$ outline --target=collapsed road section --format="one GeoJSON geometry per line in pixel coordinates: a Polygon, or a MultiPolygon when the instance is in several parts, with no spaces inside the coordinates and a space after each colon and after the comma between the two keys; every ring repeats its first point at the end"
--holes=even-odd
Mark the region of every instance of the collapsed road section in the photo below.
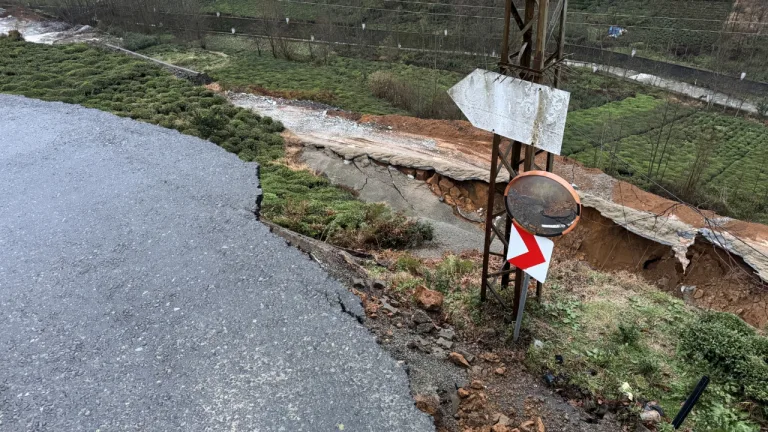
{"type": "MultiPolygon", "coordinates": [[[[456,251],[482,248],[482,232],[479,223],[483,221],[488,190],[487,185],[491,135],[461,121],[428,120],[399,116],[354,116],[316,104],[229,92],[228,97],[236,105],[254,110],[282,121],[291,132],[286,132],[287,142],[295,147],[297,161],[325,174],[335,183],[342,184],[358,191],[360,198],[369,201],[385,201],[412,216],[431,218],[436,227],[436,241],[440,249],[456,251]]],[[[700,211],[660,197],[566,158],[556,157],[555,173],[577,186],[585,209],[583,221],[573,234],[562,240],[566,253],[589,262],[598,270],[623,270],[638,274],[659,287],[703,307],[735,313],[754,326],[761,327],[768,323],[768,229],[763,225],[720,217],[712,212],[700,211]]]]}

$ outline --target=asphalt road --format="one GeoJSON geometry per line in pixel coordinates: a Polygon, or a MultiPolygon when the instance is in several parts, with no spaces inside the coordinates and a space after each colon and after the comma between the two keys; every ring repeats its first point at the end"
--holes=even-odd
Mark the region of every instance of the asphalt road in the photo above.
{"type": "Polygon", "coordinates": [[[168,130],[80,107],[0,95],[0,431],[388,431],[433,431],[431,419],[414,408],[404,370],[380,348],[354,315],[363,313],[356,298],[297,250],[289,247],[254,218],[253,211],[259,190],[255,164],[247,164],[211,143],[168,130]]]}

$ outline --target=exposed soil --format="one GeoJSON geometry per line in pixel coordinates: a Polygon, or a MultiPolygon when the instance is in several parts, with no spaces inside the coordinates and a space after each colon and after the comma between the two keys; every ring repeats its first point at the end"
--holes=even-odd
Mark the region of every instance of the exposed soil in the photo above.
{"type": "MultiPolygon", "coordinates": [[[[407,363],[417,408],[434,416],[438,431],[489,432],[497,430],[511,432],[517,427],[519,431],[580,432],[613,432],[623,430],[613,414],[594,416],[578,408],[580,403],[555,392],[529,372],[524,364],[525,352],[531,340],[510,348],[503,336],[491,327],[461,331],[456,330],[446,321],[443,312],[429,313],[431,330],[420,330],[415,317],[423,312],[409,306],[410,298],[388,289],[379,290],[368,287],[358,294],[363,301],[368,319],[365,324],[378,336],[377,340],[398,360],[407,363]],[[443,349],[436,346],[441,328],[457,332],[449,349],[443,349]],[[461,355],[470,367],[458,367],[448,360],[448,353],[461,355]],[[500,428],[495,425],[506,422],[503,417],[508,419],[508,428],[500,428]]],[[[494,303],[487,302],[483,313],[498,317],[498,324],[502,323],[500,312],[494,303]]]]}
{"type": "Polygon", "coordinates": [[[662,289],[695,305],[709,309],[732,312],[759,329],[768,324],[768,286],[754,275],[754,270],[736,255],[730,254],[701,237],[697,237],[688,249],[687,256],[690,264],[684,271],[672,248],[632,233],[594,209],[585,208],[580,222],[573,232],[557,240],[556,256],[575,258],[588,262],[597,270],[606,271],[624,270],[639,275],[662,289]],[[681,287],[689,287],[684,293],[681,287]]]}

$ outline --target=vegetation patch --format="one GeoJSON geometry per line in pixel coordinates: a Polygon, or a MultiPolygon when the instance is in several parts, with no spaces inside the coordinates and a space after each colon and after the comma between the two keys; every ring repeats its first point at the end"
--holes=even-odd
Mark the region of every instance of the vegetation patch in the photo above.
{"type": "MultiPolygon", "coordinates": [[[[665,414],[656,430],[671,431],[670,422],[702,376],[710,376],[710,384],[684,425],[686,429],[705,432],[757,431],[759,427],[768,425],[768,338],[731,313],[709,312],[693,307],[628,273],[609,274],[595,271],[583,262],[555,260],[539,303],[531,289],[524,316],[521,342],[516,346],[523,351],[526,366],[564,396],[598,418],[613,410],[624,422],[634,422],[647,403],[658,405],[665,414]]],[[[444,293],[443,317],[455,327],[473,338],[486,327],[494,327],[506,345],[512,345],[513,324],[505,321],[500,307],[490,298],[484,305],[478,302],[482,256],[475,252],[458,255],[447,254],[440,259],[419,259],[407,253],[386,253],[377,255],[377,261],[391,263],[385,270],[377,266],[372,268],[376,278],[387,280],[392,290],[388,295],[407,302],[421,285],[444,293]]],[[[512,290],[498,292],[508,305],[512,305],[512,290]]]]}
{"type": "Polygon", "coordinates": [[[554,384],[573,397],[585,389],[597,400],[609,405],[614,401],[628,401],[627,393],[632,393],[628,411],[639,410],[646,401],[657,401],[670,421],[702,375],[710,376],[711,384],[685,424],[697,431],[756,431],[768,418],[768,403],[765,399],[768,375],[768,340],[733,314],[707,312],[694,308],[626,273],[610,275],[593,271],[582,263],[566,262],[553,267],[543,303],[529,302],[527,311],[530,315],[527,325],[531,335],[544,344],[528,348],[527,363],[536,370],[554,377],[554,384]]]}
{"type": "Polygon", "coordinates": [[[284,154],[281,123],[228,104],[225,98],[173,76],[147,62],[80,44],[47,46],[0,38],[0,92],[23,95],[44,100],[78,104],[170,128],[214,142],[246,161],[258,161],[262,167],[262,185],[266,193],[261,214],[305,235],[323,238],[348,247],[363,248],[378,246],[395,248],[414,246],[431,239],[431,228],[422,223],[410,220],[382,205],[364,203],[356,199],[351,192],[333,186],[325,179],[304,171],[293,171],[280,163],[284,154]]]}
{"type": "Polygon", "coordinates": [[[455,118],[456,107],[444,92],[462,77],[456,73],[409,66],[398,63],[380,62],[332,55],[322,58],[310,56],[309,44],[289,44],[283,51],[291,52],[289,60],[279,51],[276,58],[262,41],[231,37],[211,37],[206,40],[207,49],[227,55],[227,61],[211,56],[209,51],[170,45],[156,46],[141,52],[147,55],[174,63],[180,59],[184,59],[184,66],[206,72],[225,89],[256,89],[256,93],[294,95],[332,105],[352,112],[375,114],[405,114],[440,115],[441,106],[433,100],[455,107],[451,115],[455,118]],[[371,90],[370,77],[379,70],[410,88],[418,90],[419,99],[412,97],[410,104],[393,103],[385,98],[377,97],[371,90]]]}

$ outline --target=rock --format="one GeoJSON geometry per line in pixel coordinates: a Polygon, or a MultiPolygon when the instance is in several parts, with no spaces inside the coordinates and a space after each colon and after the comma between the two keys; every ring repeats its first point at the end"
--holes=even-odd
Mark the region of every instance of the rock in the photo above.
{"type": "Polygon", "coordinates": [[[448,397],[451,407],[451,415],[456,415],[459,409],[461,403],[461,399],[457,391],[450,391],[449,394],[449,399],[448,397]]]}
{"type": "Polygon", "coordinates": [[[452,342],[441,337],[442,338],[438,338],[437,342],[436,342],[438,346],[439,346],[446,349],[451,349],[452,345],[453,347],[453,342],[452,342]]]}
{"type": "Polygon", "coordinates": [[[495,424],[495,425],[491,427],[491,432],[510,432],[509,426],[500,424],[495,424]]]}
{"type": "Polygon", "coordinates": [[[453,363],[459,366],[466,368],[470,368],[470,365],[464,357],[460,354],[456,352],[451,352],[449,355],[449,360],[453,363]]]}
{"type": "Polygon", "coordinates": [[[504,375],[506,371],[506,369],[502,367],[500,367],[495,369],[495,373],[498,375],[504,375]]]}
{"type": "Polygon", "coordinates": [[[429,311],[438,311],[442,306],[445,297],[440,292],[426,288],[423,285],[416,288],[415,297],[417,305],[423,309],[429,311]]]}
{"type": "Polygon", "coordinates": [[[484,388],[484,385],[482,381],[478,380],[473,380],[470,385],[471,388],[476,390],[480,390],[484,388]]]}
{"type": "Polygon", "coordinates": [[[499,415],[496,421],[496,424],[505,425],[503,426],[508,426],[511,424],[511,420],[507,416],[503,414],[499,414],[499,415]]]}
{"type": "Polygon", "coordinates": [[[432,321],[428,314],[422,310],[418,309],[416,309],[413,314],[412,317],[412,321],[416,324],[428,323],[432,323],[432,321]]]}
{"type": "Polygon", "coordinates": [[[353,287],[357,289],[364,289],[366,288],[366,284],[364,280],[359,278],[353,278],[353,287]]]}
{"type": "Polygon", "coordinates": [[[371,165],[371,162],[369,157],[365,156],[361,156],[354,159],[353,160],[356,165],[360,167],[367,167],[371,165]]]}
{"type": "Polygon", "coordinates": [[[464,350],[458,349],[455,351],[457,352],[463,356],[464,356],[466,360],[470,363],[473,363],[475,359],[475,356],[472,354],[464,350]]]}
{"type": "Polygon", "coordinates": [[[463,399],[464,398],[468,397],[470,395],[470,391],[464,388],[459,388],[457,391],[458,396],[463,399]]]}
{"type": "Polygon", "coordinates": [[[441,348],[437,347],[433,347],[431,353],[431,354],[439,359],[443,360],[447,358],[447,351],[446,351],[441,348]]]}
{"type": "Polygon", "coordinates": [[[423,324],[418,324],[416,327],[416,332],[420,334],[427,334],[431,332],[435,328],[434,324],[430,323],[421,323],[423,324]]]}
{"type": "Polygon", "coordinates": [[[432,353],[432,348],[430,342],[426,339],[422,337],[418,336],[415,339],[411,340],[407,343],[407,347],[411,349],[417,349],[422,351],[426,353],[432,353]]]}
{"type": "Polygon", "coordinates": [[[440,175],[436,173],[430,177],[426,180],[427,183],[431,185],[438,185],[438,184],[440,180],[440,175]]]}
{"type": "Polygon", "coordinates": [[[640,418],[642,422],[651,423],[658,423],[661,419],[661,417],[658,411],[654,410],[650,410],[648,411],[644,411],[640,413],[640,418]]]}
{"type": "Polygon", "coordinates": [[[476,366],[472,366],[471,371],[473,375],[481,375],[483,371],[482,367],[477,365],[476,366]]]}
{"type": "Polygon", "coordinates": [[[651,432],[650,430],[641,423],[637,423],[635,430],[635,432],[651,432]]]}
{"type": "Polygon", "coordinates": [[[546,432],[546,430],[542,420],[541,417],[537,417],[535,424],[536,432],[546,432]]]}
{"type": "Polygon", "coordinates": [[[400,311],[395,307],[386,302],[382,301],[381,303],[381,307],[380,308],[388,312],[393,315],[398,313],[400,311]]]}
{"type": "Polygon", "coordinates": [[[417,169],[415,173],[415,179],[422,181],[426,181],[431,175],[430,171],[421,170],[417,169]]]}
{"type": "Polygon", "coordinates": [[[440,337],[449,340],[453,340],[455,336],[455,331],[449,328],[441,328],[438,333],[438,337],[440,337]]]}
{"type": "Polygon", "coordinates": [[[417,394],[414,398],[416,407],[420,410],[432,416],[436,416],[439,410],[439,405],[440,405],[438,397],[434,395],[417,394]]]}
{"type": "Polygon", "coordinates": [[[544,343],[541,341],[537,339],[535,340],[534,341],[534,347],[538,349],[542,349],[544,347],[544,343]]]}
{"type": "Polygon", "coordinates": [[[397,307],[398,309],[400,306],[400,302],[394,299],[390,299],[389,302],[393,307],[397,307]]]}
{"type": "Polygon", "coordinates": [[[380,280],[375,280],[372,282],[372,286],[374,289],[381,290],[385,289],[387,285],[386,284],[384,281],[380,280]]]}
{"type": "Polygon", "coordinates": [[[531,420],[519,424],[519,428],[524,432],[533,432],[533,428],[535,424],[535,422],[531,420]]]}
{"type": "Polygon", "coordinates": [[[440,188],[443,192],[448,193],[455,185],[451,180],[445,177],[444,177],[440,179],[439,183],[438,183],[440,188]]]}
{"type": "Polygon", "coordinates": [[[500,358],[497,354],[489,352],[484,352],[479,355],[479,358],[485,361],[493,363],[497,363],[500,362],[500,358]]]}

